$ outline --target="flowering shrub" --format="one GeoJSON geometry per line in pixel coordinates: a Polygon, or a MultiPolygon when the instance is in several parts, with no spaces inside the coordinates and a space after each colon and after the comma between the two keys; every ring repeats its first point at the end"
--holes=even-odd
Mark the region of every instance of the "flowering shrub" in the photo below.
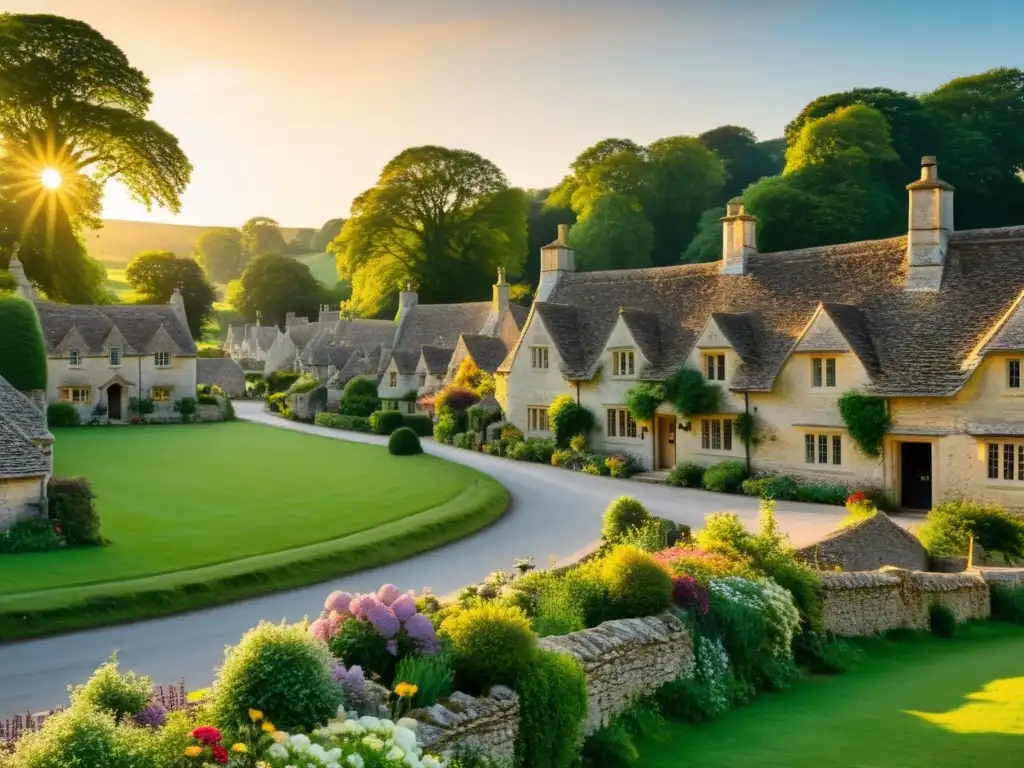
{"type": "Polygon", "coordinates": [[[857,491],[846,498],[845,504],[848,514],[846,524],[857,522],[872,517],[877,511],[874,503],[861,492],[857,491]]]}
{"type": "Polygon", "coordinates": [[[692,577],[687,575],[677,575],[672,577],[673,593],[673,602],[677,607],[692,611],[698,615],[706,615],[710,607],[710,598],[707,590],[692,577]]]}
{"type": "Polygon", "coordinates": [[[672,573],[679,575],[690,575],[697,581],[706,585],[710,580],[727,576],[754,576],[749,559],[741,556],[728,556],[718,553],[710,553],[700,549],[680,547],[674,547],[653,554],[654,559],[668,567],[672,573]]]}
{"type": "Polygon", "coordinates": [[[612,618],[627,618],[647,616],[659,613],[669,608],[672,599],[673,587],[669,571],[645,552],[632,546],[619,546],[603,559],[601,566],[601,578],[607,590],[612,618]]]}
{"type": "Polygon", "coordinates": [[[695,645],[695,677],[707,690],[707,718],[713,719],[728,711],[732,705],[731,692],[733,674],[729,657],[721,641],[700,636],[695,645]]]}

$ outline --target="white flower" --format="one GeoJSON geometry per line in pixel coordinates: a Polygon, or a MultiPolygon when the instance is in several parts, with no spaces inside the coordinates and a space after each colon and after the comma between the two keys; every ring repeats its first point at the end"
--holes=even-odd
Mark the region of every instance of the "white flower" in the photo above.
{"type": "Polygon", "coordinates": [[[431,755],[425,755],[422,759],[421,764],[422,768],[442,768],[443,764],[439,759],[431,755]]]}
{"type": "Polygon", "coordinates": [[[385,719],[380,719],[380,732],[389,735],[393,733],[395,728],[395,724],[391,720],[385,719]]]}
{"type": "Polygon", "coordinates": [[[377,751],[381,751],[384,747],[383,741],[373,735],[369,735],[362,738],[362,743],[377,751]]]}
{"type": "Polygon", "coordinates": [[[311,756],[321,761],[326,761],[326,750],[319,744],[314,743],[309,746],[308,751],[311,756]]]}
{"type": "Polygon", "coordinates": [[[347,720],[340,722],[331,724],[332,732],[338,735],[344,734],[359,735],[363,734],[366,729],[358,722],[354,720],[347,720]]]}
{"type": "Polygon", "coordinates": [[[364,768],[365,763],[363,759],[360,755],[356,754],[352,754],[347,757],[346,762],[354,768],[364,768]]]}
{"type": "Polygon", "coordinates": [[[369,716],[363,716],[358,719],[359,724],[368,730],[375,731],[379,730],[381,726],[381,720],[375,717],[369,716]]]}
{"type": "Polygon", "coordinates": [[[340,759],[342,755],[342,751],[340,747],[334,747],[326,752],[323,758],[325,761],[332,762],[336,762],[340,759]]]}
{"type": "Polygon", "coordinates": [[[414,732],[403,726],[396,726],[393,736],[394,743],[405,752],[411,752],[415,750],[417,745],[416,736],[414,732]]]}
{"type": "Polygon", "coordinates": [[[282,743],[273,743],[268,749],[268,755],[276,759],[283,759],[288,757],[289,753],[287,748],[282,743]]]}
{"type": "Polygon", "coordinates": [[[396,726],[400,726],[411,731],[415,732],[417,729],[418,721],[414,719],[406,717],[402,717],[396,722],[396,726]]]}
{"type": "Polygon", "coordinates": [[[309,737],[303,734],[295,734],[288,737],[288,743],[298,751],[302,752],[309,751],[311,744],[309,737]]]}
{"type": "Polygon", "coordinates": [[[405,756],[405,752],[397,746],[394,746],[387,752],[386,757],[390,759],[397,760],[402,760],[405,756]]]}

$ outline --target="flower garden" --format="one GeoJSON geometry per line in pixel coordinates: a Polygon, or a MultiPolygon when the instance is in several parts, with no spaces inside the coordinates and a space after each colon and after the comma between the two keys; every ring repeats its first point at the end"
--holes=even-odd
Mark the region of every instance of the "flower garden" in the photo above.
{"type": "MultiPolygon", "coordinates": [[[[823,623],[823,576],[798,560],[776,525],[772,502],[764,503],[760,531],[748,533],[733,514],[710,515],[697,534],[650,516],[639,502],[622,496],[606,510],[600,551],[570,568],[538,571],[530,560],[517,561],[511,572],[498,571],[447,600],[386,585],[368,594],[330,593],[320,615],[294,625],[262,623],[228,651],[213,687],[189,709],[167,713],[153,701],[151,682],[132,673],[122,674],[114,658],[71,695],[71,706],[19,740],[0,764],[3,768],[53,768],[71,765],[129,768],[314,768],[430,766],[481,768],[505,765],[562,767],[647,765],[643,754],[655,755],[666,766],[685,755],[685,746],[665,747],[654,738],[666,729],[721,719],[729,710],[754,701],[761,692],[785,690],[811,673],[841,673],[862,661],[860,644],[828,634],[823,623]],[[674,642],[687,656],[662,684],[637,694],[626,706],[593,718],[592,679],[581,660],[550,642],[611,626],[632,627],[652,616],[679,629],[674,642]],[[466,739],[454,744],[437,741],[439,713],[456,720],[473,697],[517,698],[511,753],[491,754],[466,739]]],[[[1024,622],[1024,587],[992,587],[992,611],[1000,617],[1024,622]]],[[[932,633],[938,637],[970,634],[938,599],[927,608],[932,633]]],[[[1024,632],[1008,627],[1005,632],[1024,643],[1024,632]]]]}

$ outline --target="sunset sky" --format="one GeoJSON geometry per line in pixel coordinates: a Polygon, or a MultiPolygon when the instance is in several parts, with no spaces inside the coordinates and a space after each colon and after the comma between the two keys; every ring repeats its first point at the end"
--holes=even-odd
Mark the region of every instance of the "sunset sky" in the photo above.
{"type": "Polygon", "coordinates": [[[999,66],[1024,66],[1020,36],[1024,4],[1010,0],[622,0],[372,0],[6,0],[4,11],[53,13],[85,20],[119,45],[150,78],[156,95],[151,117],[176,134],[196,169],[180,215],[142,209],[117,188],[107,190],[105,217],[235,226],[253,215],[271,216],[286,226],[319,227],[326,218],[347,215],[352,197],[373,184],[384,162],[409,145],[439,144],[473,150],[499,164],[514,185],[536,187],[556,184],[579,151],[601,138],[621,135],[644,143],[666,135],[695,134],[728,122],[749,127],[762,139],[775,137],[806,102],[823,93],[879,84],[913,92],[929,90],[951,78],[999,66]]]}

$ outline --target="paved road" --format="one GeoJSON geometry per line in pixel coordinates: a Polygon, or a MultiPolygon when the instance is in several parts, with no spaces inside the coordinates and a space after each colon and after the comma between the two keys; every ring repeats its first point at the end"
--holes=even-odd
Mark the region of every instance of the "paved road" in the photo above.
{"type": "MultiPolygon", "coordinates": [[[[116,649],[123,666],[148,675],[160,684],[184,679],[189,689],[209,685],[226,647],[261,620],[295,620],[318,613],[324,598],[332,589],[369,590],[389,581],[403,589],[428,587],[443,595],[481,578],[496,568],[510,569],[513,559],[531,555],[541,567],[553,557],[565,558],[592,546],[599,534],[601,514],[611,499],[625,493],[639,498],[653,513],[698,527],[705,514],[715,511],[735,511],[752,527],[756,525],[758,506],[756,499],[594,477],[533,464],[519,463],[428,442],[425,447],[431,453],[478,469],[498,479],[511,492],[513,507],[500,521],[484,531],[440,549],[395,564],[339,578],[333,582],[179,616],[10,645],[0,646],[0,718],[10,713],[42,710],[66,702],[65,686],[82,682],[116,649]]],[[[780,502],[777,510],[781,526],[795,544],[808,543],[834,528],[843,511],[835,507],[780,502]]],[[[337,439],[383,444],[384,438],[324,429],[263,414],[259,403],[238,402],[235,407],[239,418],[279,428],[286,428],[337,439]]],[[[279,478],[265,478],[269,489],[279,478]]]]}

